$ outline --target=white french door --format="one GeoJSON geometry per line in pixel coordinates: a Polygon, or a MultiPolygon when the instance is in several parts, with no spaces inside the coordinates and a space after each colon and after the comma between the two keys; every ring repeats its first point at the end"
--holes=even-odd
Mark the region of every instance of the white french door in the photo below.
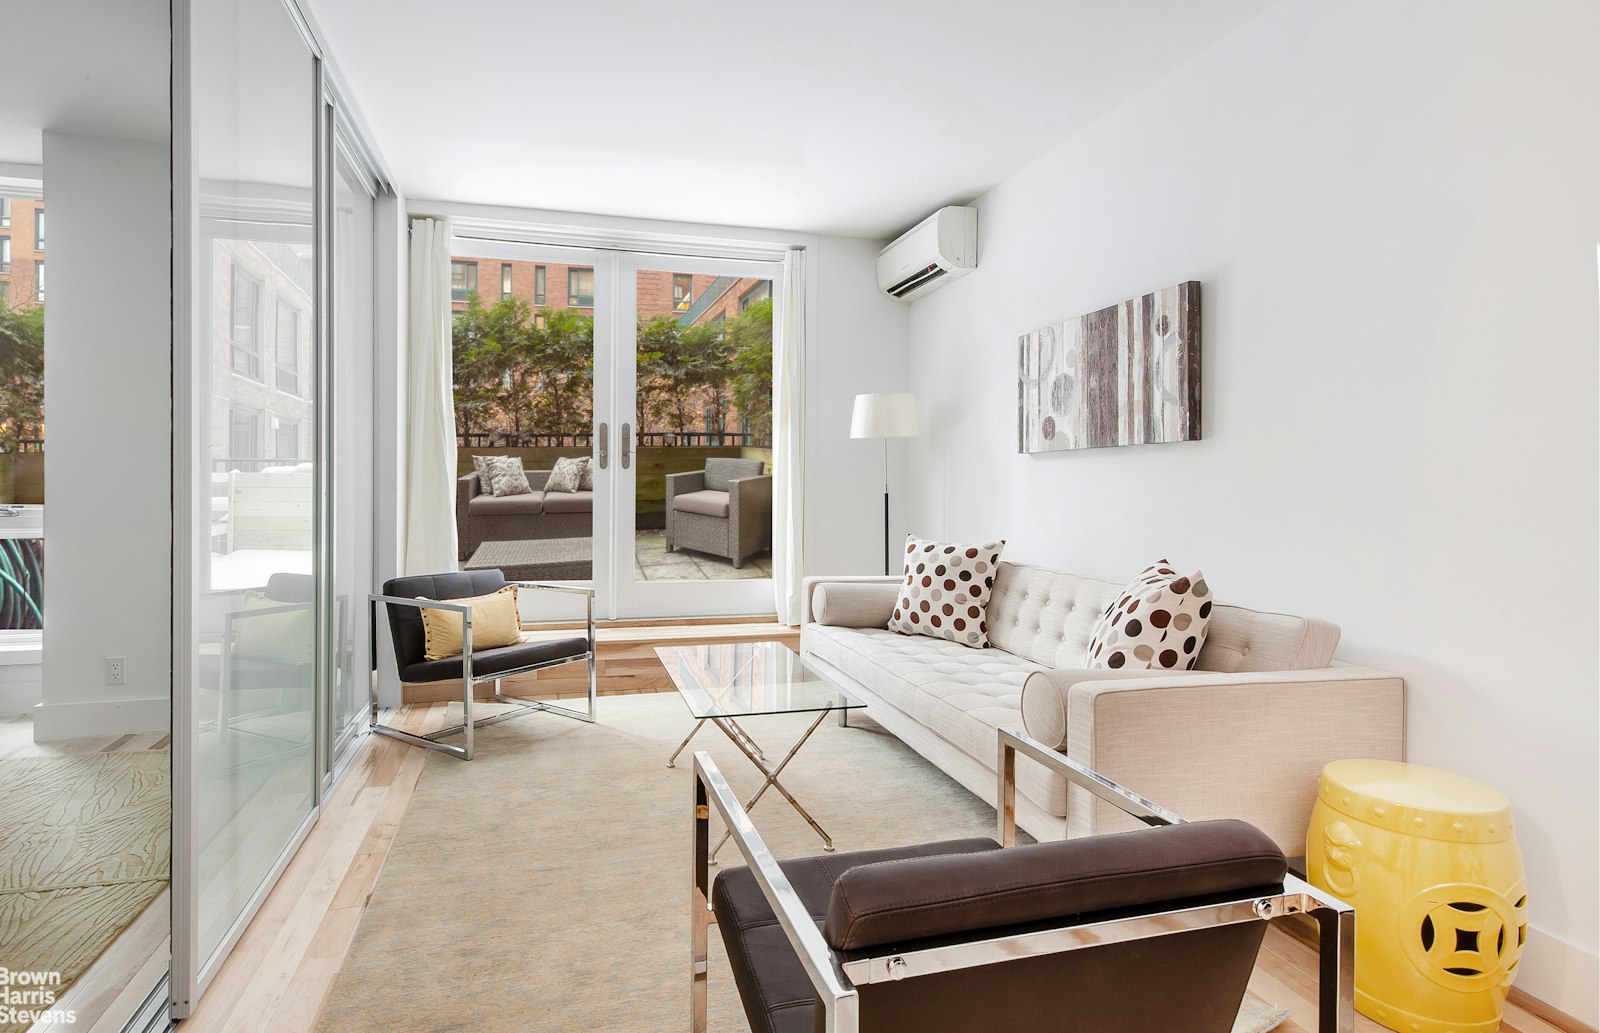
{"type": "MultiPolygon", "coordinates": [[[[458,237],[454,249],[458,429],[464,468],[475,454],[519,454],[526,470],[544,473],[562,456],[590,455],[594,462],[594,494],[544,493],[545,518],[559,515],[570,536],[583,521],[571,512],[588,505],[589,580],[597,592],[596,615],[606,619],[761,614],[773,612],[770,490],[741,514],[748,541],[744,548],[709,547],[705,538],[690,548],[669,539],[665,525],[669,476],[706,470],[706,459],[734,460],[743,474],[770,477],[771,299],[782,271],[780,262],[714,259],[458,237]],[[587,419],[574,423],[574,379],[588,363],[587,419]]],[[[546,599],[524,598],[523,617],[529,621],[570,618],[570,614],[542,608],[546,599]]]]}

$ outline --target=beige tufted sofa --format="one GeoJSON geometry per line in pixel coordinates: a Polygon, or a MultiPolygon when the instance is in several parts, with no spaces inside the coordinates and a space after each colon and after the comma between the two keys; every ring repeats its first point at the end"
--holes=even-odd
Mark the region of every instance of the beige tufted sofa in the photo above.
{"type": "MultiPolygon", "coordinates": [[[[924,636],[904,636],[886,630],[900,579],[892,577],[809,577],[803,586],[801,651],[808,662],[865,700],[869,716],[985,800],[995,795],[998,727],[1020,725],[1028,734],[1190,819],[1239,817],[1261,828],[1290,856],[1301,854],[1319,773],[1325,762],[1346,757],[1404,759],[1405,685],[1398,676],[1333,660],[1340,629],[1322,620],[1218,604],[1194,672],[1086,670],[1081,666],[1094,625],[1123,584],[1003,561],[997,573],[988,614],[991,648],[978,649],[924,636]]],[[[1034,765],[1018,764],[1018,822],[1039,839],[1086,835],[1137,827],[1122,813],[1034,765]]]]}

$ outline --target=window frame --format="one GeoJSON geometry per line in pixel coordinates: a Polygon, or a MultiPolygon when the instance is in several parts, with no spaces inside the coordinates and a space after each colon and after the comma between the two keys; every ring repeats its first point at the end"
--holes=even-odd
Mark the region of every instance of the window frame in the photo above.
{"type": "Polygon", "coordinates": [[[232,372],[251,380],[265,383],[260,329],[263,283],[234,259],[230,264],[229,302],[228,309],[229,328],[228,335],[230,353],[229,366],[232,372]],[[239,334],[240,325],[237,319],[239,308],[238,291],[241,279],[252,288],[249,342],[243,342],[239,334]],[[241,356],[246,360],[241,368],[241,356]]]}
{"type": "Polygon", "coordinates": [[[300,309],[280,295],[275,300],[274,352],[275,384],[277,390],[300,396],[300,309]],[[286,313],[293,333],[290,351],[291,362],[285,363],[283,328],[286,313]],[[290,384],[285,385],[286,374],[290,384]]]}
{"type": "Polygon", "coordinates": [[[694,303],[693,273],[672,273],[672,297],[673,311],[682,313],[689,310],[694,303]],[[679,286],[681,281],[687,281],[687,286],[680,298],[679,294],[679,286]]]}
{"type": "Polygon", "coordinates": [[[45,252],[45,208],[41,206],[35,210],[35,252],[45,252]]]}
{"type": "Polygon", "coordinates": [[[451,303],[469,302],[470,295],[478,291],[478,263],[474,260],[461,260],[451,259],[451,303]],[[458,268],[462,271],[462,287],[458,288],[455,283],[456,279],[456,272],[458,268]]]}
{"type": "Polygon", "coordinates": [[[502,301],[514,297],[513,284],[513,264],[502,262],[500,272],[500,295],[502,301]]]}
{"type": "Polygon", "coordinates": [[[13,198],[6,196],[0,196],[0,228],[8,228],[12,226],[13,212],[13,198]]]}
{"type": "Polygon", "coordinates": [[[242,460],[262,461],[268,457],[258,454],[264,451],[264,443],[262,439],[264,410],[248,405],[229,404],[229,412],[228,461],[235,462],[242,460]],[[242,417],[249,422],[253,448],[255,455],[240,455],[235,433],[242,417]]]}
{"type": "Polygon", "coordinates": [[[569,308],[594,308],[595,296],[594,271],[594,267],[572,266],[567,269],[567,291],[569,308]],[[587,273],[589,278],[589,293],[585,295],[574,291],[574,281],[577,274],[587,273]],[[582,300],[586,297],[587,301],[582,300]]]}
{"type": "Polygon", "coordinates": [[[547,305],[547,285],[548,277],[547,266],[543,264],[537,264],[534,271],[534,306],[541,306],[547,305]]]}
{"type": "Polygon", "coordinates": [[[8,273],[12,271],[11,236],[7,234],[0,234],[0,273],[8,273]]]}
{"type": "Polygon", "coordinates": [[[39,260],[34,263],[34,281],[35,287],[34,300],[41,304],[45,302],[45,260],[39,260]]]}
{"type": "Polygon", "coordinates": [[[305,458],[300,455],[299,445],[301,440],[300,428],[301,420],[281,416],[277,416],[278,426],[274,431],[274,442],[273,449],[275,454],[272,458],[276,460],[292,459],[298,462],[305,458]],[[283,435],[288,431],[292,431],[295,437],[293,454],[285,454],[282,449],[283,435]]]}

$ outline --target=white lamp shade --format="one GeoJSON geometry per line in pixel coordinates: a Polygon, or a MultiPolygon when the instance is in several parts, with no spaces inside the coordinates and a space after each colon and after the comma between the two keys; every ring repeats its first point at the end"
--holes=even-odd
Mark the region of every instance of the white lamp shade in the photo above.
{"type": "Polygon", "coordinates": [[[915,396],[908,393],[869,393],[855,396],[851,428],[851,438],[912,437],[919,433],[915,396]]]}

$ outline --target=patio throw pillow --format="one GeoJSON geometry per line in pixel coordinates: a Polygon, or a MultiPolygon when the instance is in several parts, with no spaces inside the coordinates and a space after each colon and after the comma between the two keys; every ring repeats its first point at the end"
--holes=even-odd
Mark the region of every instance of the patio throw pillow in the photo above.
{"type": "Polygon", "coordinates": [[[532,489],[528,481],[520,458],[513,456],[472,456],[473,462],[479,478],[482,492],[496,497],[530,493],[532,489]]]}
{"type": "Polygon", "coordinates": [[[1206,637],[1213,602],[1201,571],[1182,577],[1164,559],[1141,572],[1106,609],[1089,642],[1085,666],[1092,669],[1130,669],[1193,670],[1206,637]]]}
{"type": "MultiPolygon", "coordinates": [[[[515,645],[521,643],[521,631],[517,603],[517,585],[508,585],[497,591],[484,596],[437,601],[468,605],[472,611],[474,652],[495,647],[515,645]]],[[[463,625],[461,613],[424,607],[421,611],[425,634],[425,659],[432,661],[460,656],[463,651],[463,625]]]]}
{"type": "Polygon", "coordinates": [[[986,613],[1004,540],[984,545],[945,544],[908,535],[905,553],[905,576],[900,587],[900,594],[887,628],[902,634],[942,638],[976,648],[988,647],[986,613]]]}
{"type": "Polygon", "coordinates": [[[544,487],[545,492],[573,493],[582,490],[593,490],[592,460],[588,457],[574,458],[564,458],[557,459],[544,487]]]}
{"type": "Polygon", "coordinates": [[[725,458],[709,458],[704,462],[705,490],[729,492],[733,481],[762,475],[764,464],[762,460],[752,460],[725,458]]]}

